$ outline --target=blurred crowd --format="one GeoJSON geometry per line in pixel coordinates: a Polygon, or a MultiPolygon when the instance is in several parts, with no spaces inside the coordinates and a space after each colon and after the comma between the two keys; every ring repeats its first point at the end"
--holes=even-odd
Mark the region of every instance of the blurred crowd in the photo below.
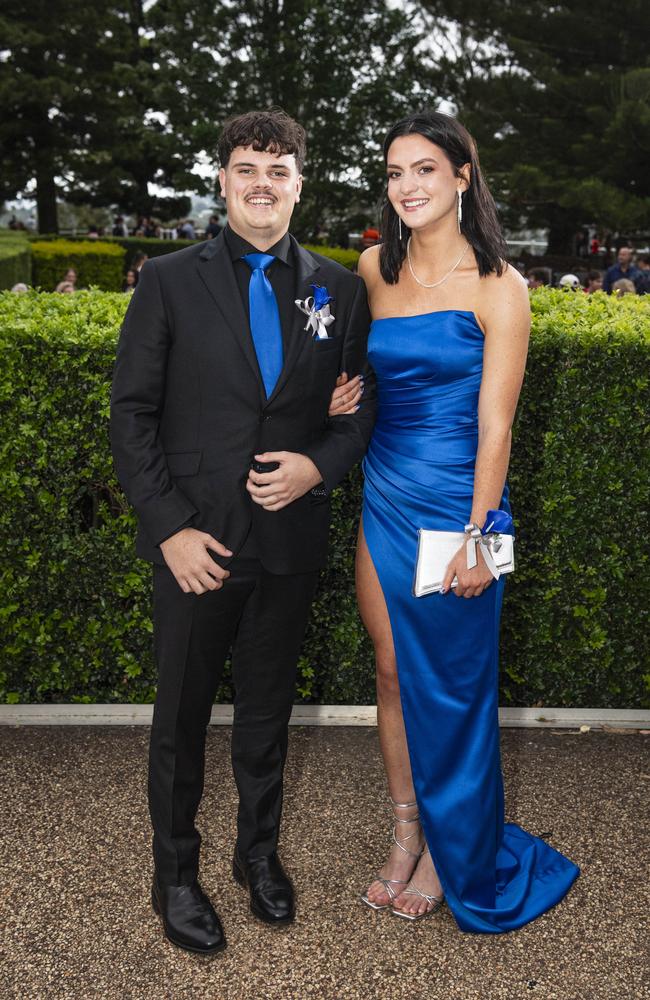
{"type": "Polygon", "coordinates": [[[566,273],[556,276],[549,267],[533,267],[525,274],[529,287],[533,289],[544,286],[552,286],[571,291],[583,291],[589,294],[599,290],[619,297],[630,294],[642,295],[650,293],[650,254],[644,253],[637,255],[632,247],[626,245],[620,247],[617,253],[616,262],[606,269],[595,268],[579,273],[566,273]]]}
{"type": "MultiPolygon", "coordinates": [[[[650,293],[650,253],[638,253],[627,244],[618,249],[615,262],[607,268],[590,267],[587,271],[576,267],[576,273],[557,272],[546,266],[536,266],[525,270],[523,265],[517,265],[523,273],[530,289],[546,286],[561,288],[568,291],[582,291],[588,294],[599,291],[619,297],[630,294],[643,295],[650,293]]],[[[152,217],[139,216],[130,232],[122,215],[115,216],[111,236],[121,238],[130,236],[146,238],[210,239],[217,236],[223,228],[216,215],[212,215],[204,230],[198,230],[191,219],[182,220],[173,230],[163,229],[152,217]]],[[[122,291],[131,294],[137,285],[140,271],[149,255],[139,250],[132,258],[124,277],[122,291]]],[[[577,233],[577,250],[585,250],[579,255],[591,264],[600,258],[600,243],[597,234],[588,239],[586,233],[583,240],[577,233]]],[[[77,289],[78,274],[73,267],[69,267],[53,290],[60,293],[74,293],[77,289]]],[[[382,241],[378,229],[370,224],[356,238],[361,251],[382,241]]],[[[87,239],[98,239],[105,235],[100,227],[90,226],[86,235],[87,239]]],[[[19,282],[12,290],[16,292],[27,291],[27,286],[19,282]]]]}

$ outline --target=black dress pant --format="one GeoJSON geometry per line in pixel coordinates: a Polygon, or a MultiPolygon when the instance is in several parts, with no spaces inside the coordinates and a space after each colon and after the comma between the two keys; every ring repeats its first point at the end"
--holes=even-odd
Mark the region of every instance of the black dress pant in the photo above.
{"type": "Polygon", "coordinates": [[[227,654],[231,648],[234,692],[234,718],[232,738],[232,764],[239,795],[237,845],[241,856],[247,859],[269,855],[276,849],[281,816],[283,773],[287,750],[288,724],[294,697],[297,662],[318,574],[276,575],[267,572],[257,559],[238,557],[229,566],[231,574],[221,589],[200,595],[183,593],[167,566],[154,566],[154,642],[158,671],[158,686],[151,733],[149,768],[149,804],[154,833],[153,853],[159,883],[173,885],[189,884],[197,877],[201,839],[194,822],[203,791],[207,725],[227,654]]]}

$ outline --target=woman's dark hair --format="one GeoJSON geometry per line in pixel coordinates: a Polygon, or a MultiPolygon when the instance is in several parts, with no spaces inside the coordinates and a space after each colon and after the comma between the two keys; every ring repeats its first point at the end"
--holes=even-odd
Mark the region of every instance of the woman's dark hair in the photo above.
{"type": "MultiPolygon", "coordinates": [[[[384,159],[386,164],[390,147],[397,138],[412,134],[419,134],[442,149],[448,158],[457,176],[461,175],[461,166],[470,163],[469,187],[463,196],[461,231],[474,251],[481,277],[494,272],[498,275],[502,273],[507,250],[498,219],[494,201],[481,172],[478,155],[474,141],[467,130],[454,118],[440,112],[425,110],[402,120],[392,127],[385,138],[383,148],[384,159]]],[[[406,247],[410,232],[402,221],[402,240],[399,236],[399,218],[388,198],[386,190],[381,225],[383,241],[380,250],[380,269],[383,279],[389,284],[396,284],[406,254],[406,247]]]]}
{"type": "Polygon", "coordinates": [[[265,111],[253,111],[229,118],[225,123],[218,142],[217,151],[221,167],[226,168],[234,148],[251,146],[255,151],[266,151],[276,155],[294,154],[299,172],[303,169],[306,153],[306,134],[304,128],[280,108],[272,108],[265,111]]]}

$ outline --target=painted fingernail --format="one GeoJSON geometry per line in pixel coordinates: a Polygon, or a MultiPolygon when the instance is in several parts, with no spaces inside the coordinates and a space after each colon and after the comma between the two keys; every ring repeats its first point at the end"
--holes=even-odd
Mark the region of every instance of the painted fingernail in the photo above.
{"type": "Polygon", "coordinates": [[[357,404],[354,408],[354,412],[357,412],[360,408],[360,404],[357,404]]]}

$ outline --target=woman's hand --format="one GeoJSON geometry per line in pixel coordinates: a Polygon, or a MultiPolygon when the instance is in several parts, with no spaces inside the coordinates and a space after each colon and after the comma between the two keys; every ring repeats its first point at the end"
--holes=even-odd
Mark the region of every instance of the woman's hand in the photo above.
{"type": "Polygon", "coordinates": [[[465,542],[450,562],[443,583],[441,593],[446,594],[449,590],[455,576],[458,580],[458,584],[454,590],[455,596],[468,598],[480,596],[494,579],[484,559],[482,550],[483,546],[478,542],[476,546],[477,554],[477,565],[471,569],[467,569],[467,555],[465,542]]]}
{"type": "Polygon", "coordinates": [[[335,388],[333,392],[328,413],[329,417],[340,415],[354,414],[357,410],[363,391],[363,376],[357,375],[351,380],[344,371],[337,379],[335,388]]]}

